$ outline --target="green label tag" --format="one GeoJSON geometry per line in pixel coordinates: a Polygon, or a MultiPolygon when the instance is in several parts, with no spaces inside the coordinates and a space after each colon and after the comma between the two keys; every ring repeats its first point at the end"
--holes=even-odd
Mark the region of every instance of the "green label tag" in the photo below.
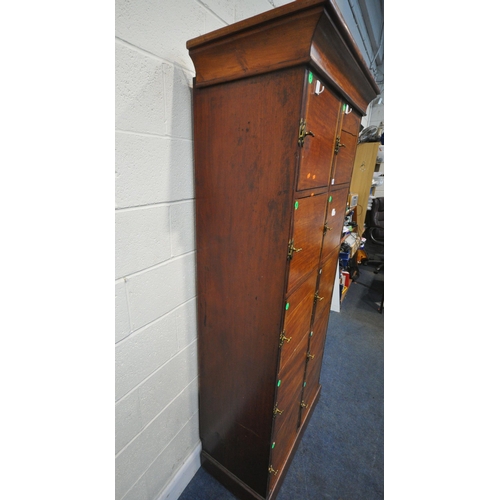
{"type": "Polygon", "coordinates": [[[303,386],[306,387],[306,382],[305,383],[304,381],[303,386]]]}
{"type": "Polygon", "coordinates": [[[290,305],[287,301],[285,308],[287,311],[289,309],[290,305]]]}
{"type": "Polygon", "coordinates": [[[299,205],[299,203],[300,202],[296,201],[294,207],[295,205],[295,209],[298,209],[299,205]]]}
{"type": "Polygon", "coordinates": [[[328,201],[331,202],[332,200],[332,196],[329,196],[329,197],[328,201]]]}
{"type": "Polygon", "coordinates": [[[272,448],[273,450],[275,446],[275,442],[273,442],[272,444],[272,448]]]}
{"type": "Polygon", "coordinates": [[[310,85],[313,81],[313,76],[312,72],[309,72],[309,74],[308,79],[310,85]]]}
{"type": "Polygon", "coordinates": [[[281,380],[278,380],[277,386],[279,387],[281,384],[281,380]]]}

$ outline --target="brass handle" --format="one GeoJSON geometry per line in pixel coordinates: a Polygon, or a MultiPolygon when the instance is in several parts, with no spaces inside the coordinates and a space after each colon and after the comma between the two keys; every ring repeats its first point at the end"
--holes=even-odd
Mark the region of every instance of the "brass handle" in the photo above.
{"type": "Polygon", "coordinates": [[[305,120],[301,118],[299,125],[299,132],[298,145],[303,148],[305,137],[309,135],[313,137],[315,137],[314,133],[311,131],[307,131],[305,130],[306,126],[306,124],[305,120]]]}
{"type": "Polygon", "coordinates": [[[325,222],[324,229],[324,231],[325,233],[330,230],[332,230],[331,226],[330,228],[325,222]]]}
{"type": "Polygon", "coordinates": [[[308,352],[307,354],[307,358],[312,359],[314,359],[315,355],[311,354],[308,352]]]}
{"type": "Polygon", "coordinates": [[[275,417],[278,413],[279,414],[281,415],[283,412],[283,410],[279,410],[279,409],[276,405],[274,409],[273,408],[273,413],[275,417]]]}
{"type": "Polygon", "coordinates": [[[300,403],[301,408],[308,408],[308,404],[307,404],[303,401],[301,401],[301,405],[300,403]]]}
{"type": "Polygon", "coordinates": [[[294,245],[294,241],[293,239],[289,241],[288,252],[288,258],[290,261],[293,257],[293,252],[298,252],[302,251],[302,248],[295,248],[294,245]]]}
{"type": "Polygon", "coordinates": [[[335,144],[335,148],[334,150],[335,154],[338,154],[340,148],[342,147],[346,147],[345,144],[341,144],[340,142],[340,138],[341,137],[337,136],[335,144]]]}
{"type": "Polygon", "coordinates": [[[274,470],[272,466],[273,465],[271,465],[268,470],[270,474],[271,473],[275,475],[278,475],[276,474],[280,471],[278,470],[274,470]]]}
{"type": "Polygon", "coordinates": [[[315,297],[314,295],[315,300],[320,301],[322,301],[324,298],[325,297],[321,297],[317,294],[319,293],[315,293],[315,297]]]}
{"type": "Polygon", "coordinates": [[[292,338],[287,338],[283,332],[280,336],[280,342],[279,347],[282,347],[285,341],[288,343],[290,342],[292,338]]]}

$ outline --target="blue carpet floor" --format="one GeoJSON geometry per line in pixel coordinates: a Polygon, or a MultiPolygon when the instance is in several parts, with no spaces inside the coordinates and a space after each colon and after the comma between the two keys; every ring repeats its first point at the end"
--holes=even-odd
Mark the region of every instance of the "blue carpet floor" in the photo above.
{"type": "MultiPolygon", "coordinates": [[[[384,377],[383,330],[384,314],[380,314],[378,310],[383,294],[383,271],[374,274],[375,265],[360,266],[360,274],[351,286],[342,305],[340,313],[331,312],[321,376],[322,391],[321,396],[278,495],[276,500],[381,500],[384,495],[384,424],[383,420],[384,398],[384,377]]],[[[201,467],[178,500],[236,500],[234,496],[201,467]]]]}

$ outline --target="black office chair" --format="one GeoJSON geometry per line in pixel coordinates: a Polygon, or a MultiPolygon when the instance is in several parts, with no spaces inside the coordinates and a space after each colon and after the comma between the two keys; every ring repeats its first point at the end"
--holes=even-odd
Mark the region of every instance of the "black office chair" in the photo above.
{"type": "Polygon", "coordinates": [[[370,240],[376,244],[380,245],[384,245],[384,197],[380,197],[378,198],[374,198],[371,209],[367,213],[366,219],[367,231],[367,236],[370,240]]]}
{"type": "MultiPolygon", "coordinates": [[[[383,246],[384,242],[384,197],[380,197],[373,200],[371,209],[367,211],[365,236],[368,244],[374,244],[374,247],[379,246],[383,246]]],[[[376,274],[383,269],[384,264],[383,257],[383,250],[381,255],[377,255],[375,250],[375,255],[382,258],[379,260],[372,260],[368,252],[368,257],[364,263],[366,266],[367,264],[376,265],[374,272],[376,274]]],[[[378,311],[382,314],[384,305],[384,295],[382,292],[381,302],[378,311]]]]}
{"type": "MultiPolygon", "coordinates": [[[[371,242],[379,246],[383,246],[384,242],[384,197],[374,198],[371,209],[367,211],[365,236],[369,242],[371,242]]],[[[369,254],[366,264],[373,264],[377,266],[374,273],[378,273],[383,267],[383,257],[381,261],[371,260],[369,254]]]]}

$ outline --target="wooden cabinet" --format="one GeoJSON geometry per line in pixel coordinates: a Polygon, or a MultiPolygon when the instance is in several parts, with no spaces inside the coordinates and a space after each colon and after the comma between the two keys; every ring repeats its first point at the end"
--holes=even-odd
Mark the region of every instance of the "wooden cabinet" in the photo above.
{"type": "Polygon", "coordinates": [[[320,393],[320,372],[344,214],[355,150],[360,118],[379,91],[332,1],[308,0],[292,3],[189,41],[187,45],[196,70],[193,93],[196,209],[198,336],[200,428],[203,466],[242,499],[274,499],[320,393]]]}
{"type": "Polygon", "coordinates": [[[363,143],[358,145],[356,151],[352,176],[350,186],[350,193],[358,194],[357,204],[355,208],[355,219],[358,225],[356,232],[361,236],[363,235],[364,226],[373,177],[375,169],[378,150],[380,143],[376,142],[373,143],[363,143]]]}

